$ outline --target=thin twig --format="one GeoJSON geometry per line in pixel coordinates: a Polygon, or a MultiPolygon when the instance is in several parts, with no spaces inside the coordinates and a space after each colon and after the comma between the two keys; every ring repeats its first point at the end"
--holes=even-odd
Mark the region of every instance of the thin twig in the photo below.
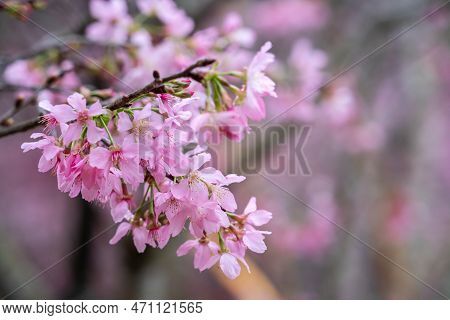
{"type": "Polygon", "coordinates": [[[33,95],[27,99],[23,100],[17,100],[14,106],[3,114],[0,118],[0,125],[5,126],[11,126],[7,123],[19,112],[30,105],[35,104],[37,99],[37,95],[42,91],[50,89],[56,82],[64,77],[68,73],[74,70],[70,68],[68,69],[62,70],[57,74],[48,77],[45,81],[43,85],[37,88],[33,95]]]}
{"type": "MultiPolygon", "coordinates": [[[[143,88],[117,99],[104,108],[111,110],[116,110],[123,107],[127,107],[133,99],[149,93],[161,91],[163,84],[176,79],[183,78],[190,78],[197,81],[201,81],[203,75],[193,72],[195,69],[208,66],[216,61],[212,59],[202,59],[180,72],[159,80],[159,77],[143,88]]],[[[15,125],[9,127],[0,131],[0,138],[17,133],[26,131],[33,128],[37,127],[42,124],[41,117],[36,117],[36,118],[24,121],[15,125]]]]}
{"type": "Polygon", "coordinates": [[[141,89],[140,89],[122,97],[116,100],[110,105],[107,108],[111,110],[116,110],[123,107],[127,106],[130,102],[139,97],[146,94],[157,91],[161,88],[162,84],[179,78],[191,78],[197,81],[201,80],[201,76],[192,72],[197,68],[209,66],[216,61],[212,59],[203,59],[198,61],[184,70],[176,74],[167,77],[160,80],[158,76],[154,81],[141,89]]]}
{"type": "Polygon", "coordinates": [[[33,128],[37,127],[42,124],[41,121],[41,117],[37,117],[32,119],[26,120],[10,127],[2,130],[0,130],[0,138],[3,137],[17,133],[26,131],[33,128]]]}

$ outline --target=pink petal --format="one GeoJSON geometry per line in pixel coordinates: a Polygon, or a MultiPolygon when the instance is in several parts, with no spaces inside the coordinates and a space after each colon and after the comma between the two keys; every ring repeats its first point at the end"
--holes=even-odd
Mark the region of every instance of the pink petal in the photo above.
{"type": "Polygon", "coordinates": [[[106,113],[106,110],[104,109],[99,101],[96,101],[95,103],[91,105],[88,111],[88,115],[91,117],[98,116],[106,113]]]}
{"type": "Polygon", "coordinates": [[[146,104],[143,109],[135,112],[135,119],[138,120],[142,120],[148,118],[152,115],[152,106],[149,102],[149,104],[146,104]]]}
{"type": "Polygon", "coordinates": [[[203,165],[211,160],[211,155],[208,153],[201,153],[196,155],[191,158],[191,168],[192,170],[196,170],[203,166],[203,165]]]}
{"type": "Polygon", "coordinates": [[[272,213],[268,211],[264,210],[258,210],[251,212],[247,217],[247,222],[255,226],[260,226],[268,223],[272,218],[272,213]]]}
{"type": "Polygon", "coordinates": [[[211,252],[209,248],[206,244],[199,244],[199,246],[197,246],[197,249],[194,258],[194,268],[198,269],[201,271],[205,270],[207,266],[211,256],[211,252]]]}
{"type": "Polygon", "coordinates": [[[230,212],[234,212],[237,208],[237,206],[236,201],[234,196],[228,189],[220,187],[215,187],[213,190],[213,194],[219,205],[226,210],[230,212]]]}
{"type": "Polygon", "coordinates": [[[69,144],[71,142],[80,138],[81,137],[82,127],[82,126],[77,123],[72,123],[74,124],[70,124],[67,129],[63,135],[63,141],[65,145],[69,144]]]}
{"type": "Polygon", "coordinates": [[[94,144],[101,140],[105,135],[105,133],[104,129],[97,127],[95,121],[91,120],[90,119],[87,123],[87,139],[89,143],[94,144]]]}
{"type": "Polygon", "coordinates": [[[255,197],[251,197],[245,209],[244,210],[244,214],[247,214],[256,210],[257,210],[256,202],[256,198],[255,197]]]}
{"type": "Polygon", "coordinates": [[[189,187],[190,192],[189,195],[189,200],[197,204],[203,204],[208,200],[209,194],[207,186],[203,182],[199,181],[193,181],[189,187]]]}
{"type": "Polygon", "coordinates": [[[264,237],[261,233],[257,232],[248,232],[244,235],[243,240],[244,244],[252,251],[256,253],[264,253],[267,249],[267,248],[264,242],[264,237]]]}
{"type": "Polygon", "coordinates": [[[177,250],[176,254],[178,255],[176,256],[183,256],[185,255],[192,249],[197,245],[198,245],[198,241],[196,240],[188,240],[182,244],[177,250]]]}
{"type": "Polygon", "coordinates": [[[20,148],[24,151],[22,152],[27,152],[31,150],[37,149],[37,148],[41,149],[45,146],[49,144],[49,141],[46,139],[41,139],[41,140],[34,142],[23,143],[20,148]]]}
{"type": "Polygon", "coordinates": [[[136,248],[139,253],[143,253],[145,250],[149,232],[148,231],[145,227],[139,227],[133,229],[133,241],[136,248]]]}
{"type": "Polygon", "coordinates": [[[235,174],[229,174],[225,177],[226,179],[226,185],[229,185],[233,183],[239,183],[245,180],[247,178],[243,176],[239,176],[235,174]]]}
{"type": "Polygon", "coordinates": [[[233,280],[239,276],[241,269],[241,268],[237,260],[233,255],[226,253],[224,253],[220,258],[220,267],[224,273],[228,278],[233,280]]]}
{"type": "Polygon", "coordinates": [[[94,149],[90,152],[89,159],[89,164],[93,167],[95,167],[101,169],[107,169],[109,162],[110,164],[110,159],[111,153],[110,151],[102,147],[98,147],[94,149]]]}
{"type": "Polygon", "coordinates": [[[126,132],[132,129],[133,128],[133,124],[129,117],[129,115],[124,112],[120,112],[122,113],[119,113],[118,125],[117,126],[119,132],[126,132]]]}
{"type": "Polygon", "coordinates": [[[70,106],[71,106],[76,110],[80,112],[86,110],[86,100],[84,96],[78,93],[75,93],[73,94],[67,98],[67,100],[70,106]]]}
{"type": "Polygon", "coordinates": [[[135,137],[132,135],[127,135],[124,139],[122,145],[122,150],[125,157],[131,159],[139,156],[139,147],[137,143],[135,141],[135,137]]]}
{"type": "Polygon", "coordinates": [[[128,233],[131,228],[131,224],[130,224],[127,222],[122,222],[118,227],[114,236],[110,239],[109,243],[112,245],[116,244],[117,243],[128,233]]]}
{"type": "Polygon", "coordinates": [[[48,112],[52,112],[53,106],[48,100],[44,100],[44,101],[39,102],[39,104],[38,104],[40,108],[48,112]]]}
{"type": "Polygon", "coordinates": [[[113,207],[111,209],[111,214],[113,218],[114,222],[119,222],[123,221],[123,219],[132,215],[131,211],[129,209],[128,203],[125,201],[121,201],[113,207]]]}
{"type": "Polygon", "coordinates": [[[61,123],[65,123],[77,119],[77,114],[70,105],[62,104],[61,105],[57,105],[53,106],[51,112],[54,116],[57,121],[61,123]]]}
{"type": "Polygon", "coordinates": [[[38,171],[42,173],[48,172],[50,170],[55,166],[57,159],[55,158],[48,160],[43,156],[41,156],[41,157],[38,164],[38,171]]]}
{"type": "Polygon", "coordinates": [[[50,160],[56,157],[60,151],[64,150],[63,149],[52,144],[50,144],[44,148],[43,155],[47,160],[50,160]]]}
{"type": "Polygon", "coordinates": [[[174,237],[181,233],[185,225],[187,217],[183,214],[182,213],[178,213],[170,219],[170,225],[169,223],[170,231],[171,235],[174,237]]]}
{"type": "Polygon", "coordinates": [[[201,178],[206,181],[213,184],[217,184],[221,185],[226,182],[226,178],[225,177],[220,171],[216,169],[211,167],[207,167],[199,171],[201,175],[201,178]]]}
{"type": "Polygon", "coordinates": [[[181,200],[186,198],[189,192],[188,180],[187,179],[180,180],[182,181],[171,186],[171,192],[173,196],[177,199],[181,200]]]}

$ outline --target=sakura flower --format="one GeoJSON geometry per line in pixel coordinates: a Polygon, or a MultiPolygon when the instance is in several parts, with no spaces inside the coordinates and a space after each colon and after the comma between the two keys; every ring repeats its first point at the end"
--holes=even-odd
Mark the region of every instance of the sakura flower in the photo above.
{"type": "Polygon", "coordinates": [[[227,253],[225,253],[221,255],[220,260],[220,267],[226,276],[231,279],[234,279],[238,277],[240,273],[241,269],[238,261],[236,257],[231,254],[227,253]]]}
{"type": "Polygon", "coordinates": [[[135,136],[144,135],[150,130],[151,123],[148,118],[151,116],[152,112],[151,104],[146,104],[142,110],[136,110],[133,114],[133,120],[131,120],[129,115],[125,112],[120,112],[119,115],[118,125],[117,127],[119,132],[126,132],[131,131],[135,136]]]}
{"type": "Polygon", "coordinates": [[[171,0],[138,0],[137,3],[138,7],[142,13],[147,15],[156,14],[159,19],[165,24],[167,34],[170,35],[180,37],[186,36],[188,34],[193,30],[194,24],[191,18],[186,15],[184,11],[178,8],[175,3],[171,0]]]}
{"type": "Polygon", "coordinates": [[[188,213],[184,202],[174,197],[170,189],[164,193],[158,192],[155,196],[155,206],[158,210],[157,214],[164,212],[169,222],[170,232],[173,237],[177,236],[182,230],[188,217],[188,213]]]}
{"type": "Polygon", "coordinates": [[[194,261],[194,268],[198,269],[199,271],[203,271],[210,268],[216,262],[212,260],[212,257],[217,255],[219,251],[219,247],[216,243],[205,238],[202,238],[197,240],[189,240],[184,243],[178,248],[177,252],[177,256],[182,256],[186,255],[189,251],[193,249],[195,250],[194,261]]]}
{"type": "Polygon", "coordinates": [[[236,110],[231,111],[205,113],[197,115],[191,122],[191,125],[194,131],[198,133],[199,141],[202,144],[207,142],[218,143],[220,135],[223,135],[232,140],[241,141],[248,130],[248,125],[247,118],[241,113],[236,110]]]}
{"type": "Polygon", "coordinates": [[[151,246],[155,248],[157,247],[161,249],[165,247],[167,244],[169,240],[171,235],[171,231],[170,227],[167,223],[165,224],[160,224],[158,217],[159,216],[155,216],[155,221],[150,221],[148,239],[147,238],[147,243],[151,246]]]}
{"type": "Polygon", "coordinates": [[[112,245],[116,244],[125,236],[131,231],[132,233],[134,245],[139,253],[143,253],[145,250],[148,238],[148,231],[145,225],[133,225],[128,222],[122,222],[118,227],[115,234],[109,242],[112,245]]]}
{"type": "Polygon", "coordinates": [[[219,265],[225,276],[232,280],[236,278],[240,275],[241,269],[239,261],[246,267],[248,272],[250,273],[250,269],[247,263],[244,258],[232,252],[222,252],[212,257],[209,263],[211,266],[219,261],[219,265]]]}
{"type": "Polygon", "coordinates": [[[39,149],[43,150],[43,154],[39,161],[38,168],[39,172],[43,173],[48,171],[55,167],[58,160],[58,156],[63,150],[63,149],[55,138],[41,133],[33,133],[31,136],[32,139],[43,138],[35,142],[24,143],[20,146],[24,153],[35,149],[39,149]]]}
{"type": "Polygon", "coordinates": [[[170,96],[166,94],[161,94],[159,101],[159,108],[161,112],[169,115],[165,121],[166,124],[171,125],[173,124],[177,126],[181,126],[181,122],[186,121],[190,119],[192,114],[191,112],[185,109],[189,106],[194,102],[198,100],[198,98],[174,99],[170,96]]]}
{"type": "Polygon", "coordinates": [[[132,135],[126,137],[121,145],[114,145],[107,149],[102,147],[98,147],[92,150],[89,156],[89,162],[91,166],[108,171],[113,166],[120,170],[116,170],[117,174],[126,182],[134,186],[136,186],[143,181],[143,176],[139,166],[139,161],[138,146],[132,135]]]}
{"type": "Polygon", "coordinates": [[[57,172],[58,188],[61,192],[69,193],[69,196],[73,198],[77,196],[81,191],[83,182],[82,177],[82,173],[87,162],[87,158],[83,158],[83,157],[76,153],[72,153],[62,159],[57,168],[57,172]]]}
{"type": "Polygon", "coordinates": [[[230,223],[228,218],[225,212],[221,210],[220,206],[214,201],[209,201],[196,206],[192,205],[190,209],[189,208],[191,221],[190,228],[191,233],[197,237],[202,237],[204,233],[209,234],[218,232],[221,227],[228,227],[230,223]]]}
{"type": "Polygon", "coordinates": [[[266,252],[267,248],[264,242],[264,234],[271,234],[271,232],[265,231],[256,230],[255,227],[265,225],[270,221],[272,217],[272,213],[265,210],[257,210],[256,203],[256,199],[252,197],[244,210],[243,216],[245,217],[241,221],[244,226],[243,228],[245,232],[242,239],[243,243],[252,251],[257,253],[261,253],[266,252]]]}
{"type": "Polygon", "coordinates": [[[132,22],[132,18],[128,16],[126,2],[123,0],[111,0],[107,1],[103,0],[91,0],[90,5],[90,11],[92,16],[99,21],[93,23],[88,26],[86,31],[88,39],[104,43],[111,43],[122,44],[126,42],[128,35],[128,29],[132,22]]]}
{"type": "Polygon", "coordinates": [[[239,14],[235,12],[231,12],[226,16],[222,27],[223,31],[227,37],[232,43],[236,43],[244,47],[249,48],[254,44],[256,36],[254,31],[249,28],[242,27],[242,19],[239,14]]]}
{"type": "Polygon", "coordinates": [[[247,71],[247,75],[246,98],[243,105],[245,114],[250,118],[254,120],[260,120],[265,118],[265,105],[263,97],[269,95],[273,97],[277,97],[275,90],[275,83],[262,72],[267,68],[267,66],[274,61],[274,55],[268,52],[272,46],[271,42],[266,42],[255,56],[248,67],[247,71]]]}
{"type": "MultiPolygon", "coordinates": [[[[48,100],[44,100],[44,101],[39,102],[38,107],[49,113],[42,116],[42,119],[45,125],[45,132],[49,132],[57,127],[58,124],[60,124],[53,112],[55,106],[52,105],[48,100]]],[[[61,123],[61,125],[66,126],[68,126],[64,123],[61,123]]],[[[66,131],[67,127],[63,129],[66,131]]]]}
{"type": "MultiPolygon", "coordinates": [[[[102,202],[105,202],[102,195],[105,191],[104,187],[106,186],[111,187],[112,191],[112,185],[105,182],[105,175],[104,171],[93,167],[91,167],[88,162],[84,164],[81,173],[81,178],[82,182],[81,193],[83,199],[87,201],[93,201],[97,199],[102,202]]],[[[110,196],[111,190],[108,195],[110,196]]]]}
{"type": "Polygon", "coordinates": [[[130,209],[132,205],[132,198],[131,196],[120,194],[122,193],[113,192],[110,199],[111,212],[114,222],[120,222],[124,220],[125,219],[131,219],[132,217],[132,213],[130,209]]]}
{"type": "MultiPolygon", "coordinates": [[[[109,243],[114,244],[129,233],[138,252],[144,252],[147,246],[163,249],[171,238],[177,236],[185,229],[196,239],[185,242],[176,252],[180,256],[194,249],[194,267],[202,271],[218,263],[227,277],[234,279],[239,275],[242,265],[248,267],[245,258],[247,249],[261,254],[267,249],[263,239],[269,232],[256,229],[271,220],[271,214],[263,210],[257,210],[255,200],[251,200],[243,214],[236,214],[237,202],[228,185],[244,181],[244,177],[231,174],[226,176],[216,169],[205,165],[212,157],[206,152],[212,139],[202,139],[201,135],[206,128],[218,136],[240,141],[248,130],[248,118],[259,119],[265,116],[264,96],[276,96],[273,82],[265,74],[266,68],[275,58],[268,52],[272,44],[266,43],[251,61],[251,53],[248,49],[254,41],[254,32],[242,26],[241,18],[236,14],[229,15],[222,27],[205,29],[187,37],[193,30],[193,21],[170,0],[137,0],[137,5],[142,14],[133,22],[127,12],[127,0],[91,0],[90,9],[95,21],[86,28],[87,39],[102,44],[117,44],[106,62],[114,62],[123,81],[130,85],[142,88],[121,97],[115,97],[116,84],[110,82],[107,89],[92,88],[97,81],[89,82],[89,86],[80,89],[85,96],[75,93],[69,96],[66,103],[60,104],[64,100],[59,88],[73,90],[81,84],[70,62],[54,64],[45,68],[24,62],[15,67],[31,79],[37,75],[56,76],[62,71],[67,72],[45,92],[39,95],[47,98],[39,103],[46,129],[52,136],[41,134],[33,135],[38,141],[21,145],[25,152],[32,149],[42,149],[39,171],[53,170],[56,174],[59,190],[73,197],[80,195],[87,201],[96,201],[109,205],[112,219],[119,226],[109,243]],[[87,98],[99,97],[105,104],[114,99],[113,108],[103,108],[99,101],[87,106],[87,98]],[[189,79],[180,77],[184,68],[189,72],[189,79]],[[193,64],[201,55],[208,58],[193,64]],[[154,85],[147,86],[152,77],[156,80],[154,85]],[[158,70],[163,77],[158,77],[154,70],[158,70]],[[209,58],[217,59],[214,65],[209,58]]],[[[105,79],[98,83],[104,84],[112,79],[105,79]]],[[[21,82],[19,75],[14,81],[21,82]]]]}
{"type": "Polygon", "coordinates": [[[17,60],[7,66],[4,72],[4,77],[6,82],[10,84],[16,85],[20,85],[26,87],[33,87],[42,85],[45,80],[45,74],[31,63],[30,61],[24,60],[17,60]]]}
{"type": "Polygon", "coordinates": [[[193,203],[201,203],[207,201],[208,197],[208,189],[207,185],[201,178],[201,173],[197,170],[206,162],[210,160],[210,154],[201,154],[192,158],[189,164],[189,173],[186,178],[183,179],[172,187],[172,193],[175,198],[182,200],[187,200],[193,203]]]}
{"type": "Polygon", "coordinates": [[[305,94],[312,90],[316,89],[322,83],[324,76],[324,72],[323,70],[327,63],[328,59],[327,55],[321,50],[314,48],[310,41],[306,39],[299,39],[294,45],[289,59],[291,64],[297,69],[299,81],[305,94]]]}
{"type": "Polygon", "coordinates": [[[75,93],[67,98],[68,105],[64,104],[53,107],[51,113],[59,123],[69,123],[68,126],[63,135],[63,140],[65,144],[69,143],[80,138],[83,128],[87,128],[87,140],[91,143],[95,143],[104,137],[104,130],[98,127],[93,119],[93,117],[101,115],[106,112],[98,101],[96,102],[87,109],[86,100],[80,93],[75,93]]]}
{"type": "Polygon", "coordinates": [[[191,44],[196,51],[199,56],[206,56],[210,51],[216,43],[219,35],[219,33],[217,29],[213,27],[198,31],[193,35],[191,40],[191,44]]]}
{"type": "Polygon", "coordinates": [[[268,211],[264,210],[258,210],[256,204],[256,198],[252,197],[249,201],[243,213],[245,217],[245,221],[249,224],[253,226],[261,226],[267,224],[272,218],[272,213],[268,211]]]}

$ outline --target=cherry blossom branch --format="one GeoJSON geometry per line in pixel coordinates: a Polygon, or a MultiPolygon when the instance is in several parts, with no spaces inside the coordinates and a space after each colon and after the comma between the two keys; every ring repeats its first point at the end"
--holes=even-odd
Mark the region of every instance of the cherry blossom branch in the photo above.
{"type": "Polygon", "coordinates": [[[163,84],[176,79],[181,78],[190,78],[197,81],[201,82],[202,78],[201,74],[193,73],[195,69],[208,66],[214,63],[216,61],[213,59],[203,59],[198,61],[184,70],[176,74],[167,77],[162,79],[159,78],[159,73],[154,71],[155,80],[151,83],[141,89],[124,96],[118,99],[111,104],[107,108],[111,110],[116,110],[120,108],[125,107],[133,101],[134,99],[152,92],[157,92],[161,90],[163,84]]]}
{"type": "MultiPolygon", "coordinates": [[[[180,72],[164,78],[160,79],[158,72],[154,72],[155,80],[146,86],[140,89],[122,97],[105,106],[106,109],[112,110],[116,110],[124,107],[128,107],[133,100],[139,97],[150,93],[161,92],[163,89],[163,84],[176,79],[183,78],[190,78],[196,81],[202,81],[202,75],[198,73],[194,73],[195,69],[208,66],[214,63],[215,59],[202,59],[193,64],[180,72]]],[[[8,136],[16,133],[23,132],[41,125],[41,118],[39,115],[38,117],[18,123],[0,131],[0,138],[8,136]]]]}
{"type": "Polygon", "coordinates": [[[0,138],[17,133],[22,132],[24,132],[30,129],[37,127],[41,125],[41,118],[40,116],[35,118],[23,121],[6,129],[0,130],[0,138]]]}

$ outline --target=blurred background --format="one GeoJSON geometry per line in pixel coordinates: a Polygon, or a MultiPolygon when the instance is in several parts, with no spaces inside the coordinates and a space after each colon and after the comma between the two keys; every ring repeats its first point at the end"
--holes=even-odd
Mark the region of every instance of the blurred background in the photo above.
{"type": "MultiPolygon", "coordinates": [[[[448,5],[367,59],[329,83],[310,99],[304,99],[293,107],[289,107],[325,82],[441,5],[446,1],[403,0],[395,1],[344,0],[340,1],[313,0],[221,1],[192,0],[178,2],[195,20],[198,29],[217,24],[231,11],[242,15],[245,25],[254,29],[258,35],[257,46],[271,40],[278,61],[271,71],[276,82],[279,99],[269,100],[267,121],[275,117],[271,124],[311,128],[303,150],[310,168],[310,174],[251,174],[234,191],[240,208],[245,206],[250,196],[256,195],[259,206],[274,212],[274,217],[268,228],[274,233],[268,239],[268,251],[262,255],[250,254],[252,275],[243,274],[234,281],[226,280],[215,270],[200,273],[192,268],[191,257],[177,258],[175,252],[184,237],[173,239],[163,251],[149,248],[144,254],[137,254],[129,238],[115,247],[107,244],[114,231],[109,230],[9,297],[17,299],[57,298],[72,299],[241,299],[262,298],[305,299],[439,299],[450,294],[450,76],[449,9],[448,5]],[[297,69],[310,71],[298,74],[297,69]]],[[[0,139],[0,296],[6,295],[105,229],[110,223],[109,213],[102,208],[77,199],[71,199],[57,190],[55,177],[37,172],[38,152],[22,155],[20,144],[29,138],[29,132],[0,139]]],[[[59,35],[82,31],[91,20],[88,11],[88,1],[48,0],[48,8],[31,14],[32,19],[47,29],[59,35]]],[[[49,37],[33,25],[0,13],[0,56],[8,59],[27,50],[32,44],[49,37]]],[[[259,155],[258,161],[290,151],[281,143],[277,148],[259,155]]],[[[10,108],[11,96],[1,92],[0,113],[10,108]]],[[[233,166],[221,160],[221,169],[227,171],[233,166]]]]}

